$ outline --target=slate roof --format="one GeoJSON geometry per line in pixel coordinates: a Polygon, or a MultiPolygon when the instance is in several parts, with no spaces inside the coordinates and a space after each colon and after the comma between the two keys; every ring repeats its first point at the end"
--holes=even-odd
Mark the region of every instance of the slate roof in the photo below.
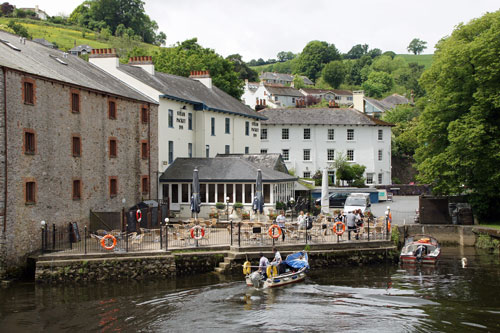
{"type": "Polygon", "coordinates": [[[321,89],[307,88],[303,88],[300,90],[308,94],[321,94],[330,93],[334,93],[334,91],[330,89],[321,89]]]}
{"type": "Polygon", "coordinates": [[[205,85],[197,80],[180,76],[155,71],[153,76],[139,67],[130,65],[120,65],[119,69],[147,85],[165,94],[160,97],[181,101],[197,105],[201,108],[211,110],[235,114],[257,119],[264,119],[264,117],[225,92],[213,85],[211,89],[206,87],[205,85]]]}
{"type": "Polygon", "coordinates": [[[232,157],[226,157],[204,158],[177,158],[160,177],[160,182],[192,182],[193,170],[198,167],[200,182],[240,182],[255,183],[257,175],[257,170],[261,168],[263,182],[274,182],[293,181],[297,178],[288,174],[270,169],[272,168],[263,167],[249,161],[236,156],[232,157]]]}
{"type": "Polygon", "coordinates": [[[263,167],[286,173],[288,173],[288,169],[287,169],[286,165],[281,157],[281,154],[277,153],[268,153],[264,154],[217,154],[216,157],[238,157],[242,159],[246,160],[261,167],[263,167]]]}
{"type": "MultiPolygon", "coordinates": [[[[274,80],[287,82],[291,82],[294,80],[294,76],[290,74],[282,73],[266,72],[264,72],[259,76],[261,80],[274,80]]],[[[303,80],[305,85],[312,85],[314,84],[308,77],[304,76],[300,76],[303,80]]]]}
{"type": "Polygon", "coordinates": [[[36,38],[32,41],[35,42],[50,48],[55,48],[55,45],[47,40],[42,38],[36,38]]]}
{"type": "Polygon", "coordinates": [[[27,40],[24,45],[19,42],[19,36],[14,35],[0,30],[0,67],[5,67],[35,75],[44,77],[69,84],[90,89],[112,95],[154,104],[158,104],[153,100],[124,84],[120,81],[96,66],[74,56],[65,57],[67,54],[59,50],[47,48],[37,43],[27,40]],[[5,44],[5,40],[13,46],[21,51],[17,51],[5,44]]]}
{"type": "Polygon", "coordinates": [[[397,105],[404,104],[409,104],[410,102],[407,98],[398,94],[394,94],[382,99],[382,103],[383,102],[387,104],[391,104],[395,106],[397,105]]]}
{"type": "Polygon", "coordinates": [[[346,95],[351,96],[353,95],[352,91],[346,90],[334,89],[330,90],[332,91],[337,95],[346,95]]]}
{"type": "Polygon", "coordinates": [[[269,85],[265,84],[265,87],[270,94],[281,96],[282,96],[303,97],[305,96],[299,91],[299,90],[292,87],[279,86],[269,85]]]}
{"type": "Polygon", "coordinates": [[[304,84],[309,85],[314,85],[314,84],[308,77],[304,76],[300,76],[303,80],[304,84]]]}
{"type": "Polygon", "coordinates": [[[69,52],[76,52],[80,53],[84,50],[86,50],[89,54],[93,48],[90,46],[86,44],[84,44],[76,46],[69,50],[69,52]]]}
{"type": "Polygon", "coordinates": [[[393,126],[392,124],[382,121],[351,108],[279,108],[275,109],[265,109],[259,112],[268,118],[268,120],[262,122],[263,125],[356,125],[379,126],[393,126]]]}

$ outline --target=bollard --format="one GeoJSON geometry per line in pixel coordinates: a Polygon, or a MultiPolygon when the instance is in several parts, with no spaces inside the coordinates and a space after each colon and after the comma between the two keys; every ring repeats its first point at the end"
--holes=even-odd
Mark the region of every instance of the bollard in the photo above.
{"type": "Polygon", "coordinates": [[[85,224],[84,229],[84,254],[87,254],[87,227],[85,224]]]}
{"type": "Polygon", "coordinates": [[[53,229],[52,242],[53,244],[52,249],[55,250],[56,234],[56,227],[54,222],[53,225],[53,229]]]}
{"type": "Polygon", "coordinates": [[[238,223],[238,247],[241,247],[241,239],[240,235],[241,227],[241,223],[242,222],[238,223]]]}
{"type": "Polygon", "coordinates": [[[230,224],[230,243],[232,247],[233,244],[233,222],[231,219],[230,224]]]}
{"type": "Polygon", "coordinates": [[[128,224],[126,224],[125,238],[126,246],[126,252],[128,252],[128,224]]]}
{"type": "Polygon", "coordinates": [[[42,248],[42,252],[43,254],[45,249],[44,240],[44,228],[42,225],[41,230],[41,234],[42,248]]]}
{"type": "Polygon", "coordinates": [[[163,247],[163,241],[162,226],[161,222],[159,223],[160,227],[160,251],[163,247]]]}

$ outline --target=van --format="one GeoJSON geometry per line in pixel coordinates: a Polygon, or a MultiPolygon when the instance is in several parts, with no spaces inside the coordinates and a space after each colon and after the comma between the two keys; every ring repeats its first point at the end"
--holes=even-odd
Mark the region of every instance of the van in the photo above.
{"type": "Polygon", "coordinates": [[[366,212],[371,212],[371,208],[370,195],[366,193],[351,193],[347,198],[345,202],[344,209],[344,213],[347,213],[355,210],[360,209],[363,214],[366,212]]]}
{"type": "MultiPolygon", "coordinates": [[[[350,194],[351,193],[345,192],[334,192],[329,195],[329,207],[343,207],[347,198],[350,194]]],[[[321,206],[321,198],[320,198],[315,201],[316,206],[321,206]]]]}

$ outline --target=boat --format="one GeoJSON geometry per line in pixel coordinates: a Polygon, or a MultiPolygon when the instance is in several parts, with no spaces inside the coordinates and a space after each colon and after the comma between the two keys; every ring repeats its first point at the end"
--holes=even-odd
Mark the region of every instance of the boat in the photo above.
{"type": "Polygon", "coordinates": [[[277,274],[277,270],[276,266],[268,266],[267,271],[267,279],[259,271],[249,272],[247,271],[245,278],[247,286],[252,286],[258,288],[272,288],[303,281],[309,268],[307,252],[301,251],[299,252],[288,255],[283,262],[285,267],[285,272],[281,274],[277,274]]]}
{"type": "Polygon", "coordinates": [[[405,240],[405,243],[401,251],[400,258],[401,263],[406,264],[436,264],[440,256],[441,252],[440,246],[436,239],[431,236],[422,234],[409,237],[405,240]]]}

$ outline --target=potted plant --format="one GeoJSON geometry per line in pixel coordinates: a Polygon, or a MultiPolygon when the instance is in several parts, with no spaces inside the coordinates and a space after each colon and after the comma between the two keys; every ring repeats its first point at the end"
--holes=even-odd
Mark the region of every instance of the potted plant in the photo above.
{"type": "Polygon", "coordinates": [[[270,218],[268,219],[272,221],[276,219],[278,215],[276,214],[278,213],[269,213],[268,216],[270,218]]]}
{"type": "Polygon", "coordinates": [[[221,202],[217,202],[216,205],[215,205],[218,210],[222,210],[225,209],[226,206],[227,205],[221,202]]]}
{"type": "Polygon", "coordinates": [[[246,211],[243,211],[242,214],[242,219],[245,220],[249,220],[250,218],[250,212],[246,211]]]}
{"type": "Polygon", "coordinates": [[[210,212],[209,215],[210,218],[216,218],[216,220],[219,216],[218,212],[210,212]]]}

